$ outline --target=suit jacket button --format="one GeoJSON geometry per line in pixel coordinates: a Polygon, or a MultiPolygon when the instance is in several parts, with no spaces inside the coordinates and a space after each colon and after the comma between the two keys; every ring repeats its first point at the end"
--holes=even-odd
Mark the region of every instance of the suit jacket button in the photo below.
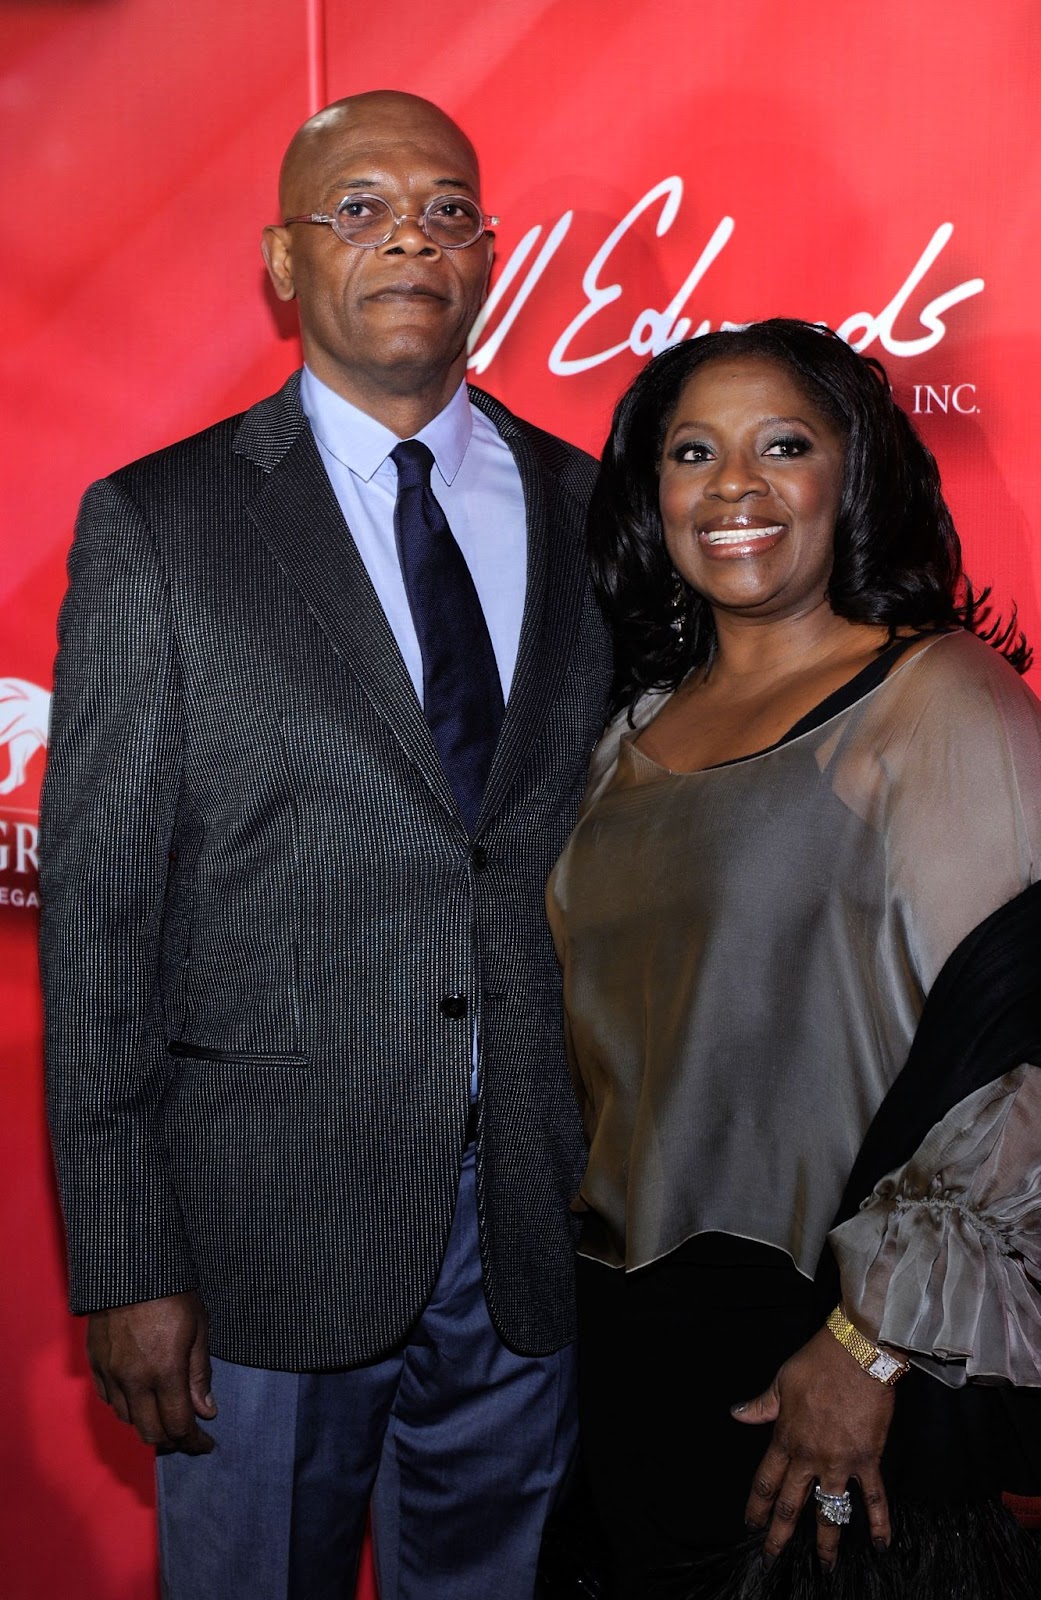
{"type": "Polygon", "coordinates": [[[485,848],[479,844],[473,846],[471,853],[471,861],[475,870],[482,871],[488,866],[488,857],[485,848]]]}
{"type": "Polygon", "coordinates": [[[440,1002],[440,1010],[445,1017],[451,1019],[460,1019],[466,1016],[467,1008],[467,1003],[465,995],[461,993],[452,993],[443,997],[440,1002]]]}

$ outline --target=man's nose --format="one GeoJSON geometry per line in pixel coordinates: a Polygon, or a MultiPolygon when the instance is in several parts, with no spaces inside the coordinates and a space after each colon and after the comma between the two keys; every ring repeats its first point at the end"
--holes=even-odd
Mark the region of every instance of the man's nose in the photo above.
{"type": "Polygon", "coordinates": [[[421,226],[419,218],[407,215],[398,219],[394,232],[389,240],[379,247],[381,253],[399,253],[411,256],[439,256],[442,248],[429,238],[421,226]]]}

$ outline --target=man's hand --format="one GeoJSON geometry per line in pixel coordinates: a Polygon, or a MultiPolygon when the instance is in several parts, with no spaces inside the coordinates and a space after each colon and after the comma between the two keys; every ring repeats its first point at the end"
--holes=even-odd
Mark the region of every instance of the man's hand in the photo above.
{"type": "Polygon", "coordinates": [[[210,1389],[211,1376],[205,1308],[196,1292],[185,1293],[96,1312],[89,1316],[87,1351],[97,1393],[123,1421],[135,1427],[144,1444],[189,1454],[206,1454],[214,1448],[214,1440],[199,1427],[196,1418],[213,1419],[217,1411],[210,1389]]]}
{"type": "MultiPolygon", "coordinates": [[[[772,1441],[756,1473],[745,1515],[750,1527],[769,1528],[763,1551],[770,1562],[787,1543],[816,1478],[825,1494],[842,1495],[851,1479],[859,1483],[867,1511],[871,1537],[877,1548],[888,1547],[890,1537],[888,1507],[879,1464],[891,1421],[894,1401],[893,1390],[863,1371],[827,1329],[823,1329],[784,1364],[765,1393],[732,1412],[743,1423],[775,1422],[772,1441]]],[[[817,1550],[823,1568],[830,1571],[836,1559],[841,1530],[818,1515],[817,1550]]]]}

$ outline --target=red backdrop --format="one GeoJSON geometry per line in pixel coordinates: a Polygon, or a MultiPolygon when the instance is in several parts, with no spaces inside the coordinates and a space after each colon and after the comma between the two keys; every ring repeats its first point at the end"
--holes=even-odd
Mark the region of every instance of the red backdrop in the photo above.
{"type": "Polygon", "coordinates": [[[275,172],[287,136],[318,100],[377,86],[399,86],[437,99],[470,131],[484,158],[487,204],[502,215],[496,287],[473,353],[473,375],[524,415],[596,449],[615,397],[649,350],[708,328],[783,312],[827,321],[883,360],[940,459],[972,572],[1041,639],[1035,444],[1041,413],[1035,378],[1041,331],[1034,276],[1041,245],[1041,114],[1037,102],[1041,15],[1034,0],[875,0],[871,6],[753,0],[678,8],[667,0],[510,0],[476,9],[468,0],[409,0],[370,10],[319,0],[0,0],[0,141],[7,290],[0,352],[6,492],[0,606],[0,1258],[4,1263],[1,1587],[8,1600],[151,1600],[155,1592],[150,1479],[146,1455],[93,1398],[81,1356],[82,1328],[66,1318],[59,1235],[41,1118],[39,1009],[35,977],[35,821],[57,608],[76,501],[89,479],[249,403],[274,388],[299,359],[294,336],[265,293],[257,244],[260,226],[275,215],[275,172]]]}

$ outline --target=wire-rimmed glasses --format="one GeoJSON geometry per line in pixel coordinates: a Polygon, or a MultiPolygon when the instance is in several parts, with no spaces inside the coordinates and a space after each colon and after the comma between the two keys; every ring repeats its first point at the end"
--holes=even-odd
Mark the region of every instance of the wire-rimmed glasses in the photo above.
{"type": "Polygon", "coordinates": [[[400,224],[407,220],[415,221],[429,240],[441,249],[460,249],[472,245],[488,230],[498,225],[499,218],[482,212],[476,202],[464,195],[444,195],[431,199],[420,214],[396,214],[390,204],[380,196],[365,194],[344,196],[332,213],[315,213],[283,218],[283,225],[306,223],[329,225],[343,242],[364,248],[375,248],[389,241],[400,224]]]}

